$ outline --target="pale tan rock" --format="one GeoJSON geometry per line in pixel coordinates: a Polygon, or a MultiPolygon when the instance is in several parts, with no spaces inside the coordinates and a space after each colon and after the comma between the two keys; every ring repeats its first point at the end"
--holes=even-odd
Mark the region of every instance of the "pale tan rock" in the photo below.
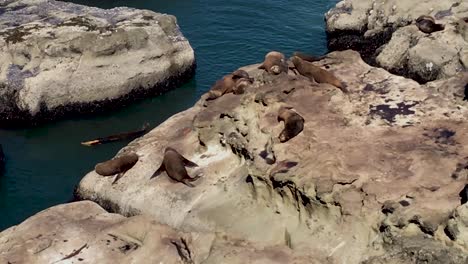
{"type": "Polygon", "coordinates": [[[445,263],[465,263],[468,248],[458,241],[452,241],[442,232],[454,210],[460,206],[460,192],[466,184],[467,176],[457,171],[457,167],[467,165],[468,148],[467,125],[468,106],[462,99],[468,75],[459,74],[451,78],[421,85],[412,80],[393,75],[382,69],[372,67],[364,63],[356,51],[331,52],[327,58],[314,64],[328,69],[348,85],[349,95],[329,84],[317,84],[301,76],[283,74],[272,77],[253,66],[243,67],[257,81],[242,95],[227,94],[213,101],[205,102],[204,97],[193,107],[172,117],[140,139],[133,141],[120,152],[135,151],[142,159],[113,186],[111,177],[102,177],[93,172],[86,175],[77,188],[77,196],[97,202],[122,215],[145,214],[177,229],[195,232],[222,232],[229,236],[273,247],[285,244],[301,257],[312,250],[318,256],[327,256],[327,263],[356,263],[386,259],[393,254],[402,254],[397,263],[408,263],[411,251],[418,258],[443,255],[455,261],[445,263]],[[200,167],[187,169],[191,176],[202,174],[193,188],[170,181],[165,172],[150,180],[151,176],[161,163],[165,146],[171,146],[200,167]],[[285,105],[292,106],[305,120],[303,132],[285,143],[279,143],[278,136],[284,125],[277,121],[278,108],[285,105]],[[276,159],[275,164],[269,164],[262,156],[276,159]],[[287,162],[297,163],[286,171],[287,162]],[[423,256],[413,252],[413,243],[423,256]],[[384,204],[393,204],[392,208],[383,210],[384,204]]]}
{"type": "Polygon", "coordinates": [[[293,251],[285,246],[269,247],[258,246],[247,242],[209,233],[180,232],[159,223],[143,215],[126,218],[122,216],[108,213],[96,204],[88,201],[84,201],[56,206],[43,211],[31,217],[19,225],[10,228],[0,233],[0,263],[26,263],[30,264],[71,263],[82,263],[86,264],[95,263],[111,264],[118,263],[190,263],[194,264],[203,263],[297,263],[323,263],[324,258],[310,254],[306,256],[295,256],[293,251]]]}

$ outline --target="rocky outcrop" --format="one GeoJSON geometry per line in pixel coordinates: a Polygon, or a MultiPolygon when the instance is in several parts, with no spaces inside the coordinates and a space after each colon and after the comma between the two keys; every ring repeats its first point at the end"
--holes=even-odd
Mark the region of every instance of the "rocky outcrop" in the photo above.
{"type": "Polygon", "coordinates": [[[180,31],[174,16],[147,11],[122,7],[106,10],[51,0],[24,0],[16,1],[8,0],[0,3],[0,120],[1,126],[31,125],[48,120],[56,119],[68,114],[84,114],[122,107],[128,102],[148,96],[158,94],[176,86],[189,79],[193,75],[195,66],[194,51],[180,31]]]}
{"type": "Polygon", "coordinates": [[[318,263],[466,263],[468,248],[465,235],[468,170],[467,103],[463,100],[468,74],[458,74],[451,78],[420,85],[416,81],[393,75],[382,69],[372,67],[363,62],[356,51],[333,52],[315,64],[328,69],[347,85],[350,92],[346,94],[330,84],[318,84],[293,73],[271,76],[258,69],[256,65],[243,68],[256,80],[242,95],[226,94],[214,101],[206,101],[207,94],[193,107],[174,116],[141,138],[132,142],[118,153],[135,152],[141,159],[113,185],[114,177],[101,177],[93,171],[86,175],[76,189],[77,197],[94,201],[111,211],[127,216],[143,214],[184,232],[219,233],[265,247],[286,246],[293,250],[295,257],[312,255],[322,259],[318,263]],[[150,180],[162,162],[164,150],[168,145],[176,149],[184,156],[200,166],[188,169],[190,176],[201,175],[192,188],[169,179],[165,172],[150,180]],[[298,135],[286,142],[280,143],[278,136],[285,126],[276,119],[281,106],[290,106],[305,119],[304,128],[298,135]]]}
{"type": "Polygon", "coordinates": [[[104,263],[208,263],[252,263],[257,264],[278,263],[323,263],[320,258],[311,255],[302,257],[293,257],[292,250],[284,246],[259,248],[246,241],[231,239],[224,235],[210,233],[180,232],[144,216],[136,216],[128,218],[115,214],[108,213],[96,204],[88,201],[52,207],[37,214],[19,225],[6,230],[0,234],[0,263],[104,263]]]}
{"type": "Polygon", "coordinates": [[[325,15],[330,49],[339,50],[352,48],[360,52],[368,63],[382,67],[394,73],[408,77],[421,83],[454,76],[459,72],[468,70],[468,2],[450,0],[442,1],[438,0],[420,1],[390,0],[385,1],[379,0],[348,0],[340,2],[325,15]],[[415,24],[415,20],[422,15],[430,15],[434,17],[437,23],[444,25],[444,30],[428,34],[421,32],[415,24]]]}

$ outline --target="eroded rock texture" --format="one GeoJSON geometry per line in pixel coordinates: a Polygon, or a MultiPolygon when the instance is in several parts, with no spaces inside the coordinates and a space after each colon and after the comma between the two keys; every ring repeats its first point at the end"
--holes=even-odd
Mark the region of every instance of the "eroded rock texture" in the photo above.
{"type": "Polygon", "coordinates": [[[108,213],[95,203],[87,201],[68,204],[56,206],[43,211],[25,221],[21,224],[8,229],[0,234],[0,263],[7,263],[106,263],[210,263],[253,263],[257,264],[278,263],[322,263],[320,259],[312,256],[296,257],[292,255],[292,250],[284,246],[258,248],[247,241],[230,239],[225,235],[211,233],[183,232],[177,231],[167,225],[163,225],[143,215],[126,218],[120,215],[108,213]]]}
{"type": "Polygon", "coordinates": [[[193,75],[195,62],[193,50],[180,31],[174,16],[147,11],[128,8],[117,8],[106,10],[57,1],[8,0],[0,2],[0,122],[1,126],[27,125],[58,118],[71,113],[88,113],[121,107],[130,101],[147,96],[157,94],[179,85],[193,75]]]}
{"type": "Polygon", "coordinates": [[[468,104],[463,100],[468,74],[458,74],[451,78],[420,85],[416,81],[393,75],[382,69],[372,67],[363,62],[356,51],[331,52],[327,58],[314,64],[328,69],[348,85],[348,95],[330,84],[319,84],[292,73],[271,76],[253,66],[243,68],[256,80],[242,95],[226,94],[214,101],[206,101],[207,94],[193,107],[172,117],[143,137],[131,143],[120,152],[135,151],[140,157],[139,162],[112,186],[113,177],[102,177],[92,171],[81,181],[76,191],[78,197],[92,200],[110,210],[127,216],[144,214],[184,232],[220,233],[266,247],[287,246],[298,259],[312,254],[321,263],[467,263],[466,221],[468,162],[468,122],[468,104]],[[192,188],[170,180],[165,173],[149,180],[160,165],[167,145],[177,149],[183,156],[200,166],[188,169],[190,176],[201,175],[192,188]],[[283,144],[277,138],[285,125],[277,120],[278,109],[288,105],[305,119],[304,128],[298,135],[283,144]]]}
{"type": "Polygon", "coordinates": [[[346,0],[338,3],[335,8],[326,13],[327,29],[329,37],[329,48],[333,50],[341,50],[350,48],[360,51],[366,61],[374,65],[380,66],[394,73],[412,78],[422,83],[434,80],[455,76],[457,73],[468,69],[468,2],[455,0],[408,1],[404,0],[346,0]],[[415,24],[415,20],[422,15],[429,15],[435,18],[436,22],[445,26],[444,30],[428,34],[421,32],[415,24]]]}

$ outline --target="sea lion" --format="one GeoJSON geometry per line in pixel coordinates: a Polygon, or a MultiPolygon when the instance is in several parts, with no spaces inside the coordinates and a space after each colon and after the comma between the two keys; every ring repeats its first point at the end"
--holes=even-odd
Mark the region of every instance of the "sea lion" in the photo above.
{"type": "Polygon", "coordinates": [[[291,139],[298,135],[303,129],[304,125],[304,121],[303,117],[297,113],[298,112],[293,111],[291,107],[281,107],[279,110],[277,120],[279,122],[284,121],[284,130],[280,133],[279,138],[280,142],[282,143],[286,142],[291,139]]]}
{"type": "Polygon", "coordinates": [[[268,53],[265,56],[264,62],[257,68],[259,69],[263,69],[270,74],[274,74],[276,75],[286,71],[287,74],[288,69],[288,65],[285,59],[285,55],[281,53],[276,51],[272,51],[268,53]]]}
{"type": "Polygon", "coordinates": [[[325,56],[327,55],[317,57],[313,55],[306,54],[301,52],[297,52],[297,51],[293,53],[293,56],[296,56],[306,61],[311,62],[319,61],[327,57],[325,56]]]}
{"type": "Polygon", "coordinates": [[[82,145],[88,146],[92,146],[100,144],[108,143],[123,140],[132,140],[139,137],[143,135],[148,131],[149,127],[149,123],[145,123],[141,129],[136,131],[127,132],[99,138],[92,140],[84,142],[81,142],[82,145]]]}
{"type": "Polygon", "coordinates": [[[136,153],[128,153],[104,162],[96,164],[95,169],[96,173],[103,176],[110,176],[118,174],[116,178],[113,183],[116,183],[123,175],[127,171],[133,167],[137,162],[139,158],[136,153]]]}
{"type": "Polygon", "coordinates": [[[428,34],[434,32],[444,30],[445,26],[441,24],[437,24],[432,16],[422,15],[416,19],[416,25],[419,29],[421,31],[428,34]]]}
{"type": "Polygon", "coordinates": [[[310,80],[314,80],[319,83],[327,83],[332,85],[338,88],[345,93],[349,93],[344,82],[342,82],[331,73],[311,63],[304,60],[297,56],[292,56],[291,60],[294,65],[296,70],[302,75],[310,79],[310,80]]]}
{"type": "Polygon", "coordinates": [[[224,76],[223,78],[217,81],[211,88],[209,92],[208,98],[205,100],[213,100],[223,95],[228,93],[241,94],[244,92],[245,87],[253,83],[253,78],[250,78],[248,73],[243,70],[237,70],[232,73],[224,76]]]}
{"type": "Polygon", "coordinates": [[[195,178],[191,178],[186,171],[185,166],[190,167],[198,167],[198,165],[184,157],[174,149],[170,147],[166,147],[164,154],[164,157],[161,165],[151,177],[152,178],[156,177],[160,172],[166,171],[167,175],[172,179],[179,182],[183,183],[190,187],[196,187],[189,182],[197,179],[195,178]]]}

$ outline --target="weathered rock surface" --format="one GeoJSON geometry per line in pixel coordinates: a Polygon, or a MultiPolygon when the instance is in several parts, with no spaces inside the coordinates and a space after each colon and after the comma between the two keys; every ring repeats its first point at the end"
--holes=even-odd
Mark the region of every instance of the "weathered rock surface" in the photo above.
{"type": "Polygon", "coordinates": [[[17,1],[7,0],[0,2],[0,123],[3,127],[18,124],[30,125],[45,120],[55,119],[71,113],[88,113],[122,107],[125,103],[143,97],[160,93],[181,84],[193,75],[195,66],[194,52],[186,38],[181,34],[175,16],[122,7],[106,10],[51,0],[23,0],[17,1]]]}
{"type": "Polygon", "coordinates": [[[90,171],[75,190],[78,197],[95,201],[107,209],[127,216],[144,214],[172,227],[187,232],[222,233],[228,236],[271,247],[288,246],[298,257],[310,255],[327,258],[322,263],[466,263],[468,248],[466,242],[466,210],[468,171],[468,104],[463,100],[468,74],[459,74],[451,78],[420,85],[416,81],[393,75],[382,69],[372,67],[363,62],[356,51],[331,52],[325,60],[314,63],[330,70],[348,85],[349,94],[344,94],[334,86],[316,83],[292,73],[269,76],[254,66],[244,67],[257,81],[241,95],[227,94],[211,102],[202,99],[193,107],[172,117],[140,139],[134,141],[116,155],[134,150],[141,158],[114,186],[112,177],[102,177],[90,171]],[[161,163],[165,146],[172,146],[188,159],[198,164],[198,168],[188,169],[190,175],[201,175],[193,188],[171,181],[165,173],[149,180],[161,163]],[[304,130],[298,135],[283,144],[277,139],[284,125],[277,121],[278,108],[285,105],[291,106],[305,119],[304,130]]]}
{"type": "Polygon", "coordinates": [[[246,241],[229,239],[224,235],[210,233],[180,232],[161,224],[143,215],[126,218],[120,215],[108,213],[96,204],[88,201],[74,203],[56,206],[43,211],[34,216],[17,226],[11,227],[0,234],[0,263],[110,263],[217,263],[253,263],[257,264],[278,263],[324,263],[314,256],[296,257],[292,256],[292,250],[284,246],[258,248],[246,241]]]}
{"type": "Polygon", "coordinates": [[[360,51],[366,61],[374,65],[380,66],[394,73],[412,78],[422,83],[453,76],[459,72],[468,70],[468,1],[447,0],[443,1],[438,0],[420,1],[392,0],[346,0],[338,3],[335,8],[326,13],[327,27],[329,38],[329,49],[338,50],[351,48],[360,51]],[[445,26],[445,30],[427,34],[420,31],[415,24],[415,20],[422,15],[430,15],[435,18],[436,22],[445,26]]]}

